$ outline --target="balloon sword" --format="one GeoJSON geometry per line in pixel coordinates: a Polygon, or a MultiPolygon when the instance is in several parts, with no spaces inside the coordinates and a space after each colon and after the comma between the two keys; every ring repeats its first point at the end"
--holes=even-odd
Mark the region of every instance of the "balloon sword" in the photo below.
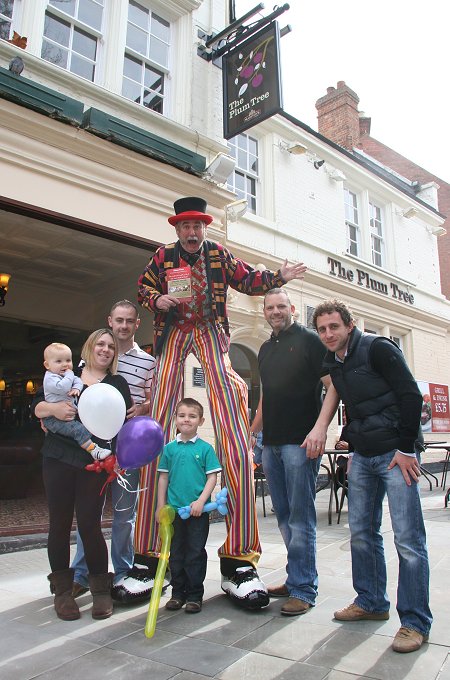
{"type": "Polygon", "coordinates": [[[145,634],[147,638],[153,637],[155,631],[157,615],[165,576],[169,559],[171,541],[174,529],[172,524],[175,516],[175,510],[171,505],[166,505],[161,508],[159,515],[159,527],[161,538],[161,549],[148,611],[145,628],[145,634]]]}

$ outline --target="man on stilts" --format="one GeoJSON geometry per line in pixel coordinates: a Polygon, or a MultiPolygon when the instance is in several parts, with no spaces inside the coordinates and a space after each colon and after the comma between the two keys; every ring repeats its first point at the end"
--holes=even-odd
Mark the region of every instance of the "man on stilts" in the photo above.
{"type": "MultiPolygon", "coordinates": [[[[223,591],[244,608],[257,609],[269,604],[267,588],[259,578],[256,567],[261,551],[258,530],[253,484],[252,463],[249,455],[250,441],[246,384],[232,369],[229,357],[229,321],[227,316],[226,301],[228,286],[246,295],[261,296],[271,289],[282,286],[290,280],[302,278],[307,267],[301,263],[289,266],[286,260],[277,272],[254,270],[249,264],[235,257],[221,244],[206,240],[207,226],[214,220],[206,211],[206,202],[200,197],[181,198],[174,203],[175,215],[169,217],[169,223],[175,227],[178,241],[158,249],[139,280],[139,303],[154,313],[154,339],[157,361],[150,399],[152,417],[161,423],[168,441],[172,417],[181,392],[185,361],[192,352],[203,368],[212,421],[216,440],[216,453],[223,467],[223,485],[227,487],[229,496],[229,513],[226,517],[227,537],[219,552],[223,591]],[[179,287],[184,288],[185,298],[180,294],[179,287]]],[[[155,520],[157,473],[157,460],[141,472],[141,487],[135,536],[135,562],[146,564],[153,572],[158,554],[158,529],[155,520]]]]}

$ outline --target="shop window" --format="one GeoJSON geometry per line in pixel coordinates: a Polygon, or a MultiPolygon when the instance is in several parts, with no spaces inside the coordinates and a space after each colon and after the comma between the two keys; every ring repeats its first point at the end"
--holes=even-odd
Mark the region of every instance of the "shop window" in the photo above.
{"type": "Polygon", "coordinates": [[[236,165],[235,169],[228,179],[227,184],[227,188],[235,193],[239,199],[246,199],[248,203],[248,210],[254,214],[257,212],[257,186],[259,181],[258,168],[259,161],[258,156],[258,140],[246,134],[241,134],[233,138],[228,142],[229,153],[236,161],[236,165]]]}
{"type": "Polygon", "coordinates": [[[129,0],[126,41],[122,86],[122,96],[159,113],[164,113],[165,89],[169,68],[170,39],[171,27],[170,23],[146,6],[133,0],[129,0]]]}
{"type": "Polygon", "coordinates": [[[56,65],[91,81],[95,81],[98,58],[98,51],[99,41],[102,36],[102,27],[104,4],[104,0],[49,0],[45,15],[44,32],[41,54],[42,58],[56,65]]]}
{"type": "Polygon", "coordinates": [[[260,383],[257,357],[255,353],[247,347],[243,345],[235,343],[231,343],[229,353],[231,363],[233,368],[246,383],[248,388],[248,397],[249,419],[252,420],[255,416],[260,396],[260,383]]]}
{"type": "Polygon", "coordinates": [[[313,317],[315,309],[316,308],[308,305],[305,305],[305,326],[313,330],[316,330],[314,325],[313,322],[313,317]]]}

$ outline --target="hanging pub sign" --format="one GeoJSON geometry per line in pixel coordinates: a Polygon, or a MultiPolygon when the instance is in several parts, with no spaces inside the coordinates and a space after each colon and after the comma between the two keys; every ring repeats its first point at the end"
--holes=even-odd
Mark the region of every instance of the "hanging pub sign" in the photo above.
{"type": "Polygon", "coordinates": [[[247,40],[241,43],[234,49],[224,55],[222,64],[224,101],[223,106],[224,134],[225,139],[229,139],[248,129],[282,110],[281,77],[279,57],[279,29],[277,21],[273,22],[247,40]]]}

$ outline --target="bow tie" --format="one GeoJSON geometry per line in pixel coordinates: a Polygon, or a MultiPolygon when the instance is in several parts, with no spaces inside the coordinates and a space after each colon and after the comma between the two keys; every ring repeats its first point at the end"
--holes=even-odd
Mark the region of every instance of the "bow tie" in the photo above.
{"type": "Polygon", "coordinates": [[[182,248],[180,248],[180,256],[185,262],[191,266],[194,266],[200,256],[200,252],[193,253],[189,253],[187,252],[182,248]]]}

